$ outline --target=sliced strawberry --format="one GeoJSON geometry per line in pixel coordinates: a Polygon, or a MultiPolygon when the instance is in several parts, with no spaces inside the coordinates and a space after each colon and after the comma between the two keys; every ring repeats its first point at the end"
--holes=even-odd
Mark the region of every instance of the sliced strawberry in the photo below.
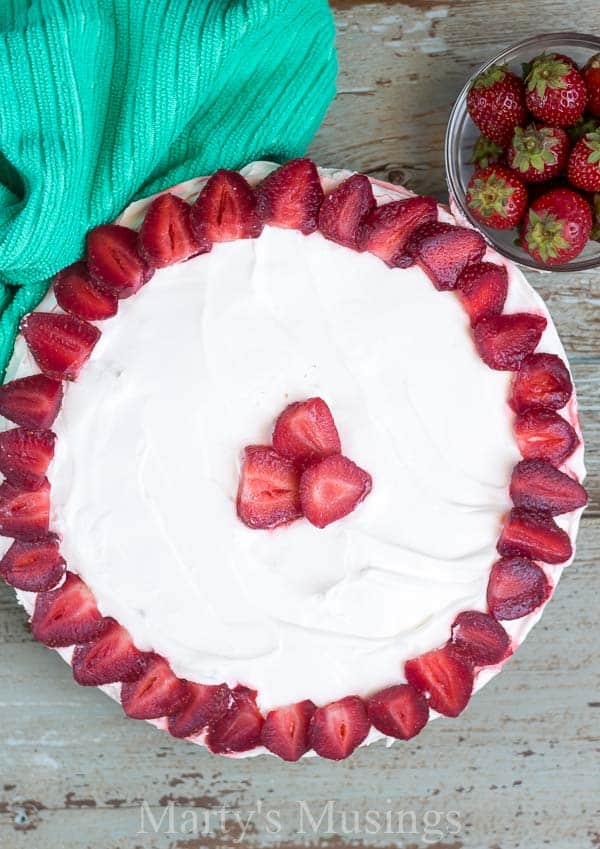
{"type": "Polygon", "coordinates": [[[157,654],[146,655],[144,668],[140,677],[135,680],[123,683],[121,690],[121,704],[128,717],[136,719],[151,719],[167,716],[180,710],[190,700],[190,691],[188,682],[175,676],[167,661],[157,654]]]}
{"type": "Polygon", "coordinates": [[[257,207],[259,216],[263,222],[272,226],[296,229],[306,235],[315,231],[318,226],[319,210],[324,199],[324,195],[317,169],[310,159],[295,159],[286,163],[270,174],[263,182],[257,191],[257,207]]]}
{"type": "Polygon", "coordinates": [[[321,757],[333,760],[341,760],[349,756],[365,739],[370,729],[370,723],[364,702],[357,696],[352,695],[318,708],[314,714],[309,727],[309,744],[321,757]]]}
{"type": "Polygon", "coordinates": [[[0,536],[7,536],[26,540],[35,539],[46,535],[49,529],[50,483],[45,479],[42,484],[35,490],[26,490],[6,482],[0,486],[0,536]]]}
{"type": "Polygon", "coordinates": [[[232,697],[230,707],[222,717],[210,725],[207,737],[207,745],[212,752],[222,754],[251,750],[261,743],[261,732],[264,720],[256,704],[256,693],[243,686],[238,686],[232,692],[232,697]]]}
{"type": "Polygon", "coordinates": [[[51,431],[45,430],[30,431],[23,428],[15,428],[0,433],[0,471],[9,483],[25,489],[35,489],[43,483],[48,467],[54,455],[55,435],[51,431]]]}
{"type": "Polygon", "coordinates": [[[478,321],[473,328],[474,341],[481,359],[491,368],[498,370],[518,370],[523,360],[537,347],[547,323],[546,317],[528,313],[516,313],[489,316],[478,321]]]}
{"type": "Polygon", "coordinates": [[[206,685],[189,682],[190,700],[184,707],[169,716],[168,723],[168,731],[175,737],[184,738],[196,735],[210,724],[218,721],[227,711],[231,707],[233,699],[232,692],[226,684],[216,685],[206,685]]]}
{"type": "Polygon", "coordinates": [[[545,460],[535,459],[520,461],[515,467],[512,474],[510,485],[510,495],[515,506],[546,511],[552,515],[557,515],[570,512],[586,505],[588,500],[586,491],[580,483],[557,469],[545,460]]]}
{"type": "Polygon", "coordinates": [[[256,195],[243,176],[237,172],[221,169],[209,178],[192,207],[191,214],[191,224],[198,245],[206,251],[212,243],[259,237],[263,226],[256,208],[256,195]]]}
{"type": "Polygon", "coordinates": [[[69,380],[75,380],[83,366],[90,356],[101,334],[96,327],[71,315],[34,312],[26,316],[21,323],[21,330],[35,360],[42,371],[50,378],[69,380]]]}
{"type": "Polygon", "coordinates": [[[114,316],[118,309],[118,299],[114,293],[100,289],[92,280],[84,261],[79,261],[64,269],[56,275],[54,282],[54,294],[59,305],[62,309],[80,319],[88,321],[103,320],[114,316]]]}
{"type": "Polygon", "coordinates": [[[93,280],[103,289],[122,299],[132,296],[150,279],[154,272],[153,268],[138,253],[138,234],[130,228],[114,224],[108,224],[96,227],[88,233],[86,258],[89,272],[93,280]]]}
{"type": "Polygon", "coordinates": [[[65,562],[59,551],[58,538],[53,533],[32,541],[22,540],[15,540],[0,562],[0,574],[12,587],[31,592],[44,592],[54,587],[62,577],[65,571],[65,562]]]}
{"type": "Polygon", "coordinates": [[[313,525],[322,528],[348,515],[363,501],[372,489],[372,479],[370,475],[347,458],[341,455],[331,455],[305,470],[300,481],[300,501],[303,514],[313,525]]]}
{"type": "Polygon", "coordinates": [[[543,409],[557,410],[566,405],[572,395],[573,387],[570,375],[567,367],[561,358],[553,354],[543,353],[532,354],[524,359],[518,372],[513,379],[510,397],[510,403],[515,412],[520,413],[530,409],[543,409]]]}
{"type": "Polygon", "coordinates": [[[299,703],[273,710],[268,713],[262,728],[261,741],[266,748],[286,761],[297,761],[310,748],[309,735],[309,726],[316,709],[314,703],[308,699],[299,703]]]}
{"type": "Polygon", "coordinates": [[[331,412],[325,401],[317,397],[301,402],[292,403],[278,416],[273,433],[273,447],[281,455],[297,462],[302,465],[335,454],[339,454],[341,450],[340,438],[331,412]]]}
{"type": "Polygon", "coordinates": [[[458,716],[465,708],[470,698],[473,688],[474,678],[471,666],[454,650],[449,645],[406,661],[404,668],[406,677],[409,683],[428,698],[429,705],[440,714],[452,717],[458,716]]]}
{"type": "Polygon", "coordinates": [[[488,582],[487,601],[491,614],[498,620],[511,620],[525,616],[535,610],[548,599],[551,589],[548,579],[540,566],[525,557],[515,556],[500,559],[493,565],[488,582]]]}
{"type": "Polygon", "coordinates": [[[480,262],[486,250],[485,241],[477,231],[442,222],[434,221],[421,226],[413,233],[406,246],[407,253],[427,274],[437,289],[442,290],[453,289],[461,273],[471,263],[480,262]]]}
{"type": "Polygon", "coordinates": [[[476,666],[482,666],[496,664],[506,657],[510,643],[509,636],[502,626],[489,614],[478,611],[465,611],[458,615],[451,628],[451,637],[450,644],[458,653],[470,663],[476,666]]]}
{"type": "Polygon", "coordinates": [[[476,324],[481,318],[502,313],[508,290],[508,275],[506,267],[487,262],[473,263],[466,267],[457,280],[456,287],[457,293],[470,318],[472,325],[476,324]]]}
{"type": "Polygon", "coordinates": [[[148,656],[138,650],[134,645],[128,631],[110,617],[102,634],[91,642],[75,647],[71,662],[74,679],[81,685],[96,686],[117,682],[135,681],[140,677],[145,668],[148,656]]]}
{"type": "Polygon", "coordinates": [[[157,268],[164,267],[187,259],[201,251],[193,234],[191,226],[191,207],[184,199],[170,193],[164,193],[155,198],[148,208],[140,231],[138,244],[140,253],[150,266],[157,268]]]}
{"type": "Polygon", "coordinates": [[[31,622],[32,633],[36,639],[51,647],[61,647],[90,642],[100,636],[110,624],[110,620],[103,618],[98,609],[91,590],[80,578],[71,572],[67,572],[65,581],[59,588],[38,594],[31,622]]]}
{"type": "Polygon", "coordinates": [[[272,528],[293,521],[302,515],[299,492],[300,475],[293,462],[281,456],[269,446],[246,446],[244,454],[237,497],[237,515],[248,527],[256,529],[272,528]]]}
{"type": "Polygon", "coordinates": [[[556,466],[561,465],[575,450],[579,444],[579,439],[573,427],[555,411],[539,409],[527,411],[515,419],[514,428],[518,446],[521,454],[526,459],[544,459],[556,466]]]}
{"type": "Polygon", "coordinates": [[[61,382],[54,380],[42,374],[36,374],[31,376],[15,380],[0,386],[0,414],[20,426],[32,429],[42,429],[49,428],[53,423],[61,406],[63,394],[63,387],[61,382]]]}
{"type": "Polygon", "coordinates": [[[391,267],[406,267],[412,264],[412,259],[406,252],[405,248],[409,238],[419,227],[428,222],[437,221],[437,203],[432,197],[418,196],[381,205],[372,210],[366,219],[361,247],[385,261],[391,267]]]}
{"type": "Polygon", "coordinates": [[[324,200],[321,207],[319,217],[319,228],[322,234],[328,239],[355,250],[360,250],[362,245],[364,225],[367,217],[374,209],[376,204],[370,181],[366,176],[359,174],[354,174],[338,185],[324,200]]]}
{"type": "Polygon", "coordinates": [[[429,716],[429,709],[427,701],[416,689],[409,684],[402,684],[389,687],[371,696],[367,704],[368,716],[373,726],[387,736],[407,740],[417,735],[427,723],[429,716]]]}
{"type": "Polygon", "coordinates": [[[524,556],[551,564],[558,564],[569,560],[572,554],[572,545],[568,534],[556,524],[551,515],[542,511],[522,508],[514,508],[507,517],[497,545],[498,552],[503,556],[524,556]]]}

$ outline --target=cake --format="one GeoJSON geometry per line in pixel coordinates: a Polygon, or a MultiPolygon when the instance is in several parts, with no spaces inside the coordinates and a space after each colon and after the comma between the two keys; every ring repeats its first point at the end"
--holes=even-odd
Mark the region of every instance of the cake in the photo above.
{"type": "Polygon", "coordinates": [[[536,623],[573,555],[580,513],[585,505],[583,447],[568,361],[546,307],[519,271],[433,200],[350,172],[318,169],[306,158],[279,166],[261,162],[189,181],[131,206],[114,222],[89,233],[85,258],[59,273],[41,306],[23,320],[0,396],[4,430],[0,435],[0,532],[3,536],[1,572],[30,616],[33,635],[67,659],[79,684],[98,686],[122,704],[126,714],[230,757],[270,752],[290,761],[310,754],[338,760],[374,740],[410,739],[437,715],[459,716],[475,692],[497,673],[536,623]]]}

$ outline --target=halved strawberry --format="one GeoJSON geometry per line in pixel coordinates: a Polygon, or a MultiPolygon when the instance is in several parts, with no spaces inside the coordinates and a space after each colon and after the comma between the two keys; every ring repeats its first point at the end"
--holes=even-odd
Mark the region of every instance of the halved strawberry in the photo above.
{"type": "Polygon", "coordinates": [[[109,617],[105,629],[101,635],[92,641],[75,647],[71,662],[74,679],[81,685],[96,686],[117,682],[135,681],[140,677],[145,668],[148,656],[136,648],[127,630],[109,617]]]}
{"type": "Polygon", "coordinates": [[[546,601],[552,589],[542,568],[525,557],[514,556],[501,558],[493,565],[488,582],[487,601],[491,614],[498,620],[511,620],[528,615],[546,601]]]}
{"type": "Polygon", "coordinates": [[[312,701],[306,700],[299,703],[273,710],[268,713],[262,728],[261,741],[266,748],[286,761],[297,761],[310,747],[308,730],[311,720],[317,708],[312,701]]]}
{"type": "Polygon", "coordinates": [[[40,430],[32,431],[21,428],[15,428],[0,433],[0,471],[9,483],[25,489],[35,489],[43,483],[48,467],[54,455],[55,434],[48,430],[40,430]]]}
{"type": "Polygon", "coordinates": [[[588,500],[586,491],[580,483],[557,469],[545,460],[538,459],[520,461],[513,470],[510,485],[510,495],[515,506],[546,511],[554,516],[570,512],[586,505],[588,500]]]}
{"type": "Polygon", "coordinates": [[[376,204],[370,181],[366,176],[359,174],[354,174],[341,183],[326,197],[321,206],[319,217],[319,228],[322,234],[328,239],[355,250],[360,250],[363,238],[363,230],[366,218],[374,209],[376,204]]]}
{"type": "Polygon", "coordinates": [[[429,707],[427,701],[422,694],[409,684],[401,684],[386,688],[370,697],[367,704],[368,717],[374,727],[386,735],[397,738],[407,740],[417,735],[427,723],[429,716],[429,707]]]}
{"type": "Polygon", "coordinates": [[[130,228],[114,224],[108,224],[96,227],[88,233],[86,257],[88,270],[93,280],[102,288],[122,299],[132,296],[152,277],[154,270],[138,253],[138,233],[130,228]]]}
{"type": "Polygon", "coordinates": [[[429,705],[440,714],[452,717],[458,716],[465,708],[470,698],[473,688],[474,679],[472,667],[454,650],[448,645],[407,661],[404,666],[405,675],[409,683],[428,698],[429,705]]]}
{"type": "Polygon", "coordinates": [[[370,723],[364,702],[357,696],[351,695],[316,709],[309,726],[309,744],[321,757],[333,760],[341,760],[349,756],[365,739],[370,729],[370,723]]]}
{"type": "Polygon", "coordinates": [[[101,334],[98,328],[71,315],[34,312],[26,316],[21,323],[21,330],[31,352],[40,369],[49,377],[57,379],[75,380],[83,366],[90,356],[101,334]]]}
{"type": "Polygon", "coordinates": [[[579,444],[579,439],[573,427],[561,416],[556,412],[551,410],[536,409],[525,412],[516,418],[514,428],[518,446],[521,454],[526,459],[544,459],[556,466],[560,465],[572,454],[579,444]]]}
{"type": "Polygon", "coordinates": [[[42,484],[35,490],[26,490],[6,482],[0,486],[0,536],[5,536],[28,540],[44,536],[48,533],[49,525],[50,495],[50,483],[45,479],[42,484]]]}
{"type": "Polygon", "coordinates": [[[572,395],[573,387],[570,375],[567,367],[561,358],[554,354],[538,353],[529,356],[524,359],[517,374],[514,376],[510,396],[510,403],[515,412],[520,413],[530,409],[543,409],[557,410],[566,405],[572,395]]]}
{"type": "Polygon", "coordinates": [[[460,613],[455,620],[451,628],[451,635],[450,644],[462,657],[475,666],[482,666],[496,664],[506,657],[510,643],[509,636],[502,626],[490,615],[483,612],[471,610],[460,613]]]}
{"type": "Polygon", "coordinates": [[[249,528],[260,529],[271,528],[293,521],[302,515],[299,490],[300,482],[300,474],[291,460],[281,456],[269,446],[247,446],[244,451],[237,497],[237,515],[249,528]]]}
{"type": "Polygon", "coordinates": [[[54,294],[59,305],[62,309],[78,318],[89,321],[102,320],[112,317],[118,312],[118,299],[114,293],[100,289],[92,280],[84,261],[78,261],[59,272],[56,276],[54,282],[54,294]]]}
{"type": "Polygon", "coordinates": [[[207,250],[212,243],[259,237],[263,226],[256,208],[256,195],[243,176],[234,171],[220,169],[209,178],[192,207],[191,214],[191,226],[197,242],[202,249],[207,250]]]}
{"type": "Polygon", "coordinates": [[[341,441],[331,411],[323,399],[316,397],[304,401],[292,403],[281,413],[276,422],[273,433],[273,447],[281,455],[303,465],[333,454],[339,454],[341,450],[341,441]]]}
{"type": "Polygon", "coordinates": [[[493,315],[483,318],[474,325],[473,330],[475,344],[481,358],[490,368],[498,370],[517,370],[525,358],[537,347],[547,323],[545,316],[526,313],[516,313],[514,314],[493,315]]]}
{"type": "Polygon", "coordinates": [[[508,290],[508,275],[506,267],[488,262],[481,262],[468,265],[460,275],[456,284],[456,291],[462,303],[470,318],[472,325],[476,324],[481,318],[502,313],[508,290]]]}
{"type": "Polygon", "coordinates": [[[226,713],[214,722],[210,724],[206,742],[210,750],[214,753],[224,754],[234,752],[247,751],[259,745],[261,741],[261,732],[264,720],[256,704],[256,692],[239,685],[232,692],[231,703],[226,713]]]}
{"type": "Polygon", "coordinates": [[[168,721],[168,730],[174,737],[183,738],[195,735],[222,717],[232,705],[233,701],[232,692],[226,684],[216,685],[206,685],[189,682],[190,698],[189,702],[175,713],[170,715],[168,721]]]}
{"type": "Polygon", "coordinates": [[[110,620],[103,618],[96,605],[95,599],[89,587],[75,574],[67,571],[65,581],[59,588],[38,594],[31,622],[32,633],[36,639],[51,647],[61,647],[90,642],[100,636],[110,624],[110,620]]]}
{"type": "Polygon", "coordinates": [[[556,524],[550,514],[542,511],[523,508],[514,508],[508,516],[503,527],[497,546],[498,552],[503,556],[524,556],[551,564],[558,564],[569,560],[572,554],[572,545],[568,534],[556,524]]]}
{"type": "Polygon", "coordinates": [[[180,710],[190,699],[190,690],[188,681],[176,677],[168,663],[164,658],[156,654],[146,655],[144,668],[140,676],[136,680],[123,683],[121,690],[121,704],[128,717],[136,719],[151,719],[167,716],[180,710]]]}
{"type": "Polygon", "coordinates": [[[0,386],[0,414],[20,426],[32,429],[45,429],[50,427],[53,423],[61,406],[63,394],[63,387],[61,382],[50,378],[42,374],[36,374],[31,376],[15,380],[0,386]]]}
{"type": "Polygon", "coordinates": [[[372,479],[370,475],[346,457],[339,455],[332,455],[309,467],[303,472],[300,482],[300,501],[302,512],[309,521],[317,527],[322,528],[348,515],[366,498],[372,487],[372,479]]]}
{"type": "Polygon", "coordinates": [[[419,227],[428,222],[437,221],[437,203],[432,197],[418,196],[380,205],[371,211],[365,221],[361,248],[374,254],[383,260],[391,267],[406,267],[412,264],[412,259],[406,252],[405,248],[409,238],[419,227]]]}
{"type": "Polygon", "coordinates": [[[442,290],[453,289],[461,273],[471,263],[480,262],[487,248],[483,237],[475,230],[460,227],[444,222],[434,221],[421,226],[412,234],[406,245],[406,252],[427,274],[437,289],[442,290]]]}
{"type": "Polygon", "coordinates": [[[317,169],[314,163],[308,159],[295,159],[286,163],[271,173],[260,186],[257,192],[257,207],[259,216],[263,222],[272,226],[296,229],[306,235],[315,231],[318,226],[319,209],[324,199],[324,195],[317,169]]]}
{"type": "Polygon", "coordinates": [[[62,577],[65,571],[65,562],[60,554],[58,539],[53,533],[46,536],[32,540],[15,540],[0,562],[0,575],[13,587],[31,592],[44,592],[54,587],[62,577]]]}
{"type": "Polygon", "coordinates": [[[187,259],[201,251],[192,231],[191,224],[191,207],[184,199],[170,193],[164,193],[155,198],[148,208],[138,238],[139,251],[148,264],[155,268],[164,267],[187,259]]]}

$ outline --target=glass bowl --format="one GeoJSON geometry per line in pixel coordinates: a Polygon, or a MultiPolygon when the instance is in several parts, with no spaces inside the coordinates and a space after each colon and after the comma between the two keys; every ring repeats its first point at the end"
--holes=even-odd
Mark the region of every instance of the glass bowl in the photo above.
{"type": "Polygon", "coordinates": [[[507,65],[510,70],[521,75],[522,65],[543,52],[556,52],[568,55],[581,67],[594,54],[600,52],[600,37],[570,32],[559,32],[540,35],[525,40],[501,52],[476,70],[466,83],[459,95],[451,112],[445,139],[445,166],[450,199],[455,203],[459,213],[481,233],[490,246],[509,259],[524,267],[540,271],[580,271],[600,266],[600,242],[588,241],[582,253],[569,262],[550,266],[539,263],[515,242],[517,235],[515,230],[503,231],[485,227],[472,216],[465,202],[466,187],[475,169],[470,162],[473,146],[480,133],[468,114],[466,103],[469,90],[475,78],[494,64],[507,65]]]}

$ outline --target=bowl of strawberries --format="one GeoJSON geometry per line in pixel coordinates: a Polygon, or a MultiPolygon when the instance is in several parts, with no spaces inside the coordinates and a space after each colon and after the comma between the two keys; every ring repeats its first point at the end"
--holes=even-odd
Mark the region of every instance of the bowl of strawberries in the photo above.
{"type": "Polygon", "coordinates": [[[445,158],[448,184],[453,210],[477,228],[492,247],[518,264],[537,270],[569,271],[589,269],[600,265],[600,37],[575,33],[554,33],[533,37],[503,51],[477,70],[466,83],[452,110],[446,135],[445,158]]]}

